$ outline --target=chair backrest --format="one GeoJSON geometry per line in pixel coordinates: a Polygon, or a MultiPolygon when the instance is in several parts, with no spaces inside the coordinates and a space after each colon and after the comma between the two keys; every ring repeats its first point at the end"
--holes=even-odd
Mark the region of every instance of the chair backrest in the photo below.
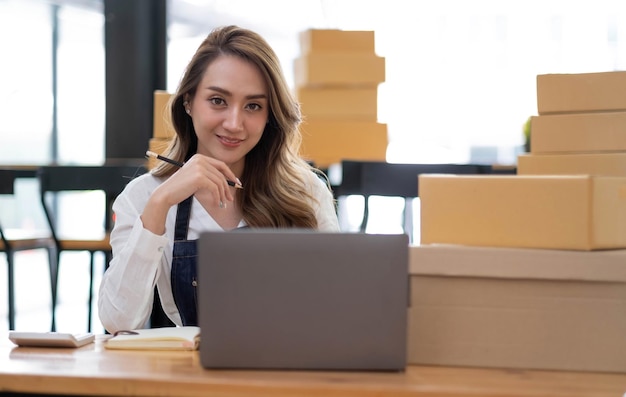
{"type": "MultiPolygon", "coordinates": [[[[10,195],[14,194],[15,173],[11,170],[7,169],[0,169],[0,195],[10,195]]],[[[9,247],[9,242],[6,240],[4,232],[0,224],[0,240],[2,243],[2,247],[9,247]]]]}
{"type": "Polygon", "coordinates": [[[16,177],[15,172],[10,169],[0,169],[0,194],[14,194],[14,185],[16,177]]]}
{"type": "Polygon", "coordinates": [[[77,191],[100,190],[110,194],[119,194],[130,180],[146,171],[142,167],[123,165],[105,165],[101,166],[41,166],[38,172],[41,192],[77,191]]]}
{"type": "Polygon", "coordinates": [[[40,197],[53,237],[58,240],[57,229],[54,217],[55,212],[46,198],[50,193],[89,191],[103,191],[106,196],[105,220],[104,229],[110,231],[112,224],[111,206],[113,201],[133,178],[146,172],[145,168],[134,165],[104,165],[100,166],[43,166],[39,168],[38,173],[40,192],[40,197]]]}

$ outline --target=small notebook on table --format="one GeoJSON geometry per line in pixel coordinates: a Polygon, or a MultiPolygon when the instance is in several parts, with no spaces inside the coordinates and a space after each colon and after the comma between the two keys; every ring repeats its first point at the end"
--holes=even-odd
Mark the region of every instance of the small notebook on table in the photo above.
{"type": "Polygon", "coordinates": [[[197,350],[199,346],[200,336],[200,328],[196,326],[185,326],[181,327],[168,327],[148,329],[138,329],[126,331],[118,331],[103,344],[106,349],[129,350],[197,350]]]}

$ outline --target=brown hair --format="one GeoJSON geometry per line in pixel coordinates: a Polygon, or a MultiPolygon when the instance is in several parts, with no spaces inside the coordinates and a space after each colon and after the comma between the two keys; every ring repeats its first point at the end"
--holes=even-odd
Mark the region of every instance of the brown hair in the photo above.
{"type": "MultiPolygon", "coordinates": [[[[301,116],[299,106],[291,94],[275,52],[258,33],[235,26],[227,26],[213,30],[200,45],[186,69],[176,92],[170,99],[171,119],[176,134],[167,151],[167,156],[181,162],[186,161],[197,152],[198,141],[191,119],[186,113],[183,103],[186,98],[193,98],[208,66],[221,55],[234,55],[254,64],[260,71],[268,88],[268,100],[269,106],[268,121],[260,141],[246,156],[245,166],[241,179],[245,187],[236,197],[241,208],[244,221],[251,227],[284,227],[317,228],[317,221],[311,204],[314,200],[306,186],[310,181],[306,179],[306,172],[316,171],[299,157],[301,138],[299,127],[301,116]]],[[[156,176],[169,176],[175,172],[176,167],[162,162],[153,172],[156,176]]]]}

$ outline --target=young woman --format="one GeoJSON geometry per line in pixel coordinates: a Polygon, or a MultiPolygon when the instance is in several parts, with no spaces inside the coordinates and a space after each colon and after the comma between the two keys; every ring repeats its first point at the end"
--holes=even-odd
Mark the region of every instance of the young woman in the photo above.
{"type": "Polygon", "coordinates": [[[196,250],[195,241],[201,232],[209,230],[231,230],[239,227],[262,228],[304,228],[326,231],[339,231],[332,193],[316,172],[298,156],[301,137],[298,129],[301,118],[298,104],[291,95],[275,53],[265,40],[254,32],[233,25],[213,30],[199,47],[186,69],[177,91],[170,101],[172,123],[176,134],[165,156],[181,163],[183,167],[164,162],[150,172],[132,180],[114,203],[116,221],[111,237],[113,256],[99,289],[99,314],[101,322],[108,331],[142,328],[150,317],[155,284],[165,313],[176,325],[197,325],[195,294],[196,250]]]}

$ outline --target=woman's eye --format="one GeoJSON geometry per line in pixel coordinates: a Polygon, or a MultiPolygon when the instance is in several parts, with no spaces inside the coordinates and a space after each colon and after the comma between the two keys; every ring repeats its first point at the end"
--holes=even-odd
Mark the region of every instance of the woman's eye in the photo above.
{"type": "Polygon", "coordinates": [[[248,107],[249,109],[254,111],[262,109],[260,108],[262,107],[258,104],[254,103],[253,104],[249,104],[248,107]]]}
{"type": "Polygon", "coordinates": [[[221,98],[215,97],[217,98],[210,98],[209,101],[214,105],[223,105],[225,103],[223,99],[221,98]]]}

